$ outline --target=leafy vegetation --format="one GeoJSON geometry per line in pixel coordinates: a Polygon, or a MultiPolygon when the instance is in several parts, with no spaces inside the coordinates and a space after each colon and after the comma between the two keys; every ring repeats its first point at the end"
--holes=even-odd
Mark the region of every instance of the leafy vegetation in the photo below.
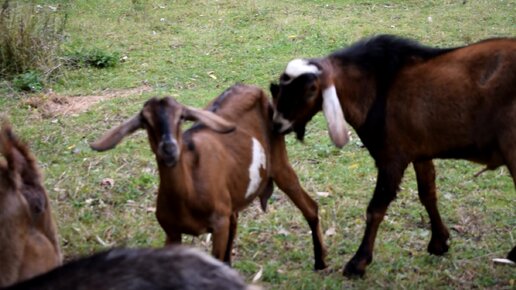
{"type": "Polygon", "coordinates": [[[31,3],[30,4],[23,2],[4,0],[0,13],[0,55],[0,78],[8,78],[19,74],[18,83],[14,85],[19,88],[20,82],[32,82],[32,85],[39,84],[30,88],[30,84],[20,86],[24,90],[38,88],[42,85],[43,78],[48,80],[56,71],[60,67],[59,56],[60,45],[64,35],[64,29],[66,22],[66,14],[57,11],[57,6],[44,6],[31,3]],[[34,81],[37,75],[38,80],[34,81]]]}
{"type": "MultiPolygon", "coordinates": [[[[187,105],[201,107],[235,82],[254,84],[267,88],[292,58],[321,56],[371,34],[390,33],[417,39],[425,44],[443,47],[461,45],[490,37],[516,35],[515,1],[399,1],[358,1],[344,0],[312,1],[162,0],[79,0],[73,1],[39,0],[38,5],[67,5],[66,35],[64,44],[80,61],[95,48],[100,51],[97,61],[108,63],[120,59],[125,61],[101,70],[89,65],[65,66],[58,81],[52,84],[53,93],[43,91],[35,96],[39,102],[20,100],[0,82],[0,107],[11,119],[20,135],[29,142],[45,173],[45,181],[59,225],[64,252],[67,258],[87,254],[111,246],[163,246],[164,236],[154,216],[155,196],[158,181],[155,162],[144,134],[136,134],[108,153],[93,153],[87,145],[106,130],[136,113],[150,96],[172,95],[187,105]],[[71,114],[66,109],[49,113],[44,108],[51,105],[72,106],[91,95],[92,101],[112,92],[143,86],[149,86],[154,90],[97,102],[71,114]]],[[[341,276],[341,268],[358,247],[365,225],[365,209],[372,193],[376,176],[375,165],[356,137],[342,150],[335,149],[330,143],[323,118],[319,114],[309,125],[305,144],[300,144],[291,135],[287,139],[290,158],[305,188],[319,202],[321,219],[329,252],[328,261],[334,273],[314,273],[310,233],[302,216],[281,192],[275,191],[267,213],[262,213],[256,204],[241,214],[234,256],[235,267],[250,280],[263,268],[261,284],[271,289],[472,288],[515,288],[515,268],[493,265],[491,258],[504,256],[516,243],[515,187],[505,167],[473,177],[482,167],[463,161],[437,161],[440,212],[452,235],[450,252],[442,257],[429,256],[425,250],[430,237],[427,215],[418,200],[413,170],[408,170],[397,199],[391,206],[379,232],[374,259],[364,279],[348,280],[341,276]]],[[[209,249],[205,236],[197,238],[185,237],[185,243],[209,249]]]]}

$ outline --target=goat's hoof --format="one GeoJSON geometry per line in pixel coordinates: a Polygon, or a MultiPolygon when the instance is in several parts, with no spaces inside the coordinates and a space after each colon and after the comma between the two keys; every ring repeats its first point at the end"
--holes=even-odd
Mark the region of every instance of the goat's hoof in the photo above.
{"type": "Polygon", "coordinates": [[[355,278],[359,277],[361,278],[364,276],[365,272],[366,265],[365,261],[360,262],[354,259],[351,259],[346,265],[343,271],[343,275],[346,277],[351,278],[355,278]]]}
{"type": "Polygon", "coordinates": [[[428,247],[427,251],[431,254],[439,256],[441,256],[448,252],[449,247],[446,240],[440,240],[442,241],[435,240],[431,240],[428,246],[428,247]]]}
{"type": "Polygon", "coordinates": [[[508,253],[507,258],[508,259],[514,262],[516,262],[516,247],[515,247],[510,251],[512,252],[508,253]]]}
{"type": "Polygon", "coordinates": [[[317,271],[326,269],[328,267],[326,263],[323,261],[317,261],[314,266],[314,270],[317,271]]]}

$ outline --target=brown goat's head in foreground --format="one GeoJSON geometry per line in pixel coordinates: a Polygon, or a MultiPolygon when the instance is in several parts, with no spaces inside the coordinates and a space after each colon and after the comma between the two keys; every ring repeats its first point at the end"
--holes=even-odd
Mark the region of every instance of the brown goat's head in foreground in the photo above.
{"type": "Polygon", "coordinates": [[[126,136],[131,134],[139,129],[146,129],[151,147],[157,158],[158,163],[164,164],[165,166],[172,167],[176,164],[179,158],[181,145],[181,125],[183,120],[197,121],[217,132],[224,133],[231,132],[236,127],[231,123],[209,111],[196,109],[179,104],[177,101],[170,97],[166,97],[161,99],[156,98],[152,98],[145,103],[143,109],[137,114],[119,126],[106,133],[101,139],[91,144],[91,148],[97,151],[105,151],[113,148],[126,136]]]}
{"type": "Polygon", "coordinates": [[[327,121],[330,138],[337,147],[343,147],[349,140],[348,129],[335,88],[334,84],[329,81],[331,72],[322,71],[321,64],[314,61],[309,61],[301,59],[295,59],[288,64],[283,74],[281,75],[279,84],[271,84],[270,88],[274,104],[274,124],[275,130],[281,133],[287,133],[291,130],[295,131],[296,135],[299,140],[303,140],[306,125],[321,108],[327,121]]]}
{"type": "Polygon", "coordinates": [[[5,159],[0,161],[0,287],[9,285],[47,271],[60,264],[61,259],[56,230],[51,214],[47,195],[41,181],[41,176],[37,167],[35,159],[26,146],[14,134],[8,124],[4,123],[0,132],[0,152],[5,159]]]}

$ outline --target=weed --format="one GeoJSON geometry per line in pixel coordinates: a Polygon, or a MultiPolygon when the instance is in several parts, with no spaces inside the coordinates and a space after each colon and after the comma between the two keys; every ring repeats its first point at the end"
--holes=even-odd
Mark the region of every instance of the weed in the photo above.
{"type": "Polygon", "coordinates": [[[98,48],[90,49],[86,49],[80,48],[80,49],[72,51],[65,53],[64,58],[65,62],[68,67],[75,68],[86,66],[89,66],[97,68],[104,68],[113,67],[119,63],[120,55],[118,52],[109,52],[102,50],[98,48]]]}
{"type": "Polygon", "coordinates": [[[39,73],[35,71],[28,71],[26,72],[15,76],[12,83],[14,88],[20,91],[37,92],[41,91],[43,88],[43,84],[42,79],[40,73],[39,73]]]}
{"type": "Polygon", "coordinates": [[[18,74],[29,73],[32,71],[39,71],[43,73],[40,77],[47,79],[57,72],[57,70],[60,66],[59,61],[59,48],[64,36],[64,30],[67,18],[66,13],[57,10],[57,6],[43,6],[30,2],[20,1],[12,2],[8,0],[4,0],[0,13],[0,52],[0,78],[8,78],[18,74]]]}

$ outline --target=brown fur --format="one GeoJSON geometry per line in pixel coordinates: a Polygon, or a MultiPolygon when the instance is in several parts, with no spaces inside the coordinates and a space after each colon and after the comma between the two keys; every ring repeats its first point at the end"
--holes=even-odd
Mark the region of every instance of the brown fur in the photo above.
{"type": "Polygon", "coordinates": [[[9,125],[5,124],[0,133],[0,150],[6,161],[0,164],[0,286],[6,286],[18,281],[24,280],[47,271],[61,263],[61,258],[55,226],[52,217],[46,192],[42,185],[41,177],[34,158],[26,146],[19,141],[13,133],[9,125]]]}
{"type": "Polygon", "coordinates": [[[159,191],[157,201],[157,219],[167,235],[167,244],[181,243],[181,234],[198,235],[208,232],[213,234],[213,256],[230,264],[232,244],[236,235],[238,212],[248,206],[255,197],[262,196],[262,206],[272,191],[272,182],[276,183],[290,198],[302,212],[311,227],[314,246],[315,269],[322,269],[326,267],[324,260],[326,254],[318,219],[318,206],[301,187],[297,177],[288,160],[283,136],[272,133],[271,108],[266,95],[261,89],[252,86],[236,85],[227,90],[210,104],[208,111],[189,109],[170,98],[148,100],[139,116],[134,117],[122,125],[110,131],[98,141],[92,144],[92,148],[100,151],[112,148],[126,135],[143,126],[147,131],[150,145],[156,156],[160,177],[159,191]],[[267,166],[260,168],[261,181],[256,191],[246,198],[245,194],[249,183],[249,166],[252,161],[252,138],[257,139],[264,149],[267,166]],[[184,133],[180,131],[181,119],[196,120],[200,122],[184,133]]]}
{"type": "Polygon", "coordinates": [[[291,112],[279,111],[284,115],[296,116],[288,120],[302,128],[320,108],[320,96],[326,82],[334,83],[347,122],[354,127],[360,138],[375,160],[378,171],[377,185],[367,210],[367,224],[363,240],[356,254],[346,266],[344,273],[348,275],[363,275],[366,267],[371,262],[376,233],[390,202],[394,199],[405,170],[411,162],[416,172],[419,196],[430,217],[432,230],[432,237],[428,247],[429,253],[441,255],[447,251],[448,230],[441,220],[436,204],[435,170],[431,159],[438,158],[465,159],[484,164],[490,169],[504,165],[508,167],[516,186],[516,39],[494,39],[455,49],[434,49],[392,36],[379,36],[356,44],[347,49],[332,54],[325,58],[308,60],[312,64],[316,65],[322,70],[312,83],[304,84],[316,88],[314,92],[305,91],[296,96],[285,93],[296,89],[285,84],[271,85],[276,107],[287,111],[294,98],[311,98],[312,102],[302,105],[304,111],[315,112],[311,114],[302,114],[291,105],[291,112]]]}

